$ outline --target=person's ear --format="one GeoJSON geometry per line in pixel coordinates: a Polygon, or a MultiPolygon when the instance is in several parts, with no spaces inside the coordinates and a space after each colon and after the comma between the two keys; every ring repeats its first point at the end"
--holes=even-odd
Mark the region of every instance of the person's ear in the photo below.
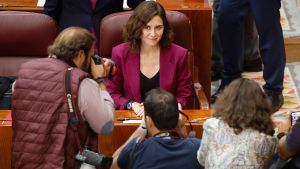
{"type": "Polygon", "coordinates": [[[76,57],[73,58],[73,61],[77,67],[81,67],[81,66],[83,63],[85,59],[85,54],[83,50],[79,50],[79,52],[78,52],[76,57]]]}
{"type": "Polygon", "coordinates": [[[148,129],[149,128],[153,126],[153,119],[152,121],[151,117],[147,116],[145,116],[145,121],[148,129]]]}
{"type": "Polygon", "coordinates": [[[83,50],[79,50],[79,53],[78,51],[77,57],[79,57],[81,61],[84,61],[86,56],[85,55],[84,51],[83,50]]]}

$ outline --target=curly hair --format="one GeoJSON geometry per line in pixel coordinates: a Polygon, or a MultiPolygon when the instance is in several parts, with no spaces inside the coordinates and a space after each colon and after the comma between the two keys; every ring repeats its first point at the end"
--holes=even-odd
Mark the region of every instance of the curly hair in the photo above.
{"type": "Polygon", "coordinates": [[[171,43],[173,40],[173,33],[166,17],[166,14],[164,8],[158,3],[154,1],[145,1],[135,8],[133,15],[130,17],[123,31],[123,37],[124,39],[128,44],[129,49],[134,52],[138,52],[140,51],[142,30],[153,17],[158,16],[162,19],[164,28],[163,34],[161,39],[159,43],[161,47],[165,48],[169,47],[171,43]]]}
{"type": "Polygon", "coordinates": [[[72,63],[72,59],[75,58],[80,50],[83,50],[86,55],[88,55],[89,50],[91,49],[95,40],[95,36],[93,35],[87,30],[83,28],[77,27],[71,27],[62,31],[55,40],[53,44],[52,45],[48,47],[48,54],[50,55],[54,55],[59,59],[67,62],[68,63],[72,63]]]}
{"type": "Polygon", "coordinates": [[[213,116],[218,118],[226,122],[230,127],[234,129],[235,134],[241,133],[244,128],[251,128],[258,131],[272,136],[274,133],[274,126],[271,117],[272,114],[270,101],[260,87],[259,84],[252,80],[240,78],[241,79],[234,80],[230,85],[225,88],[216,102],[215,108],[215,112],[213,116]]]}

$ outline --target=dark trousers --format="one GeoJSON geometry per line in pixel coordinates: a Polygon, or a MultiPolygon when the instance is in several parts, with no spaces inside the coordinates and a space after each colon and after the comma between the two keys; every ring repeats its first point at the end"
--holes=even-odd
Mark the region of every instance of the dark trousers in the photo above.
{"type": "MultiPolygon", "coordinates": [[[[244,23],[242,24],[243,34],[243,41],[242,39],[243,45],[243,50],[242,57],[243,55],[243,60],[242,65],[244,62],[244,65],[258,59],[260,59],[259,48],[259,40],[258,35],[254,21],[252,15],[248,15],[244,17],[244,23]]],[[[221,58],[222,52],[219,34],[218,27],[218,15],[217,10],[219,6],[220,0],[214,0],[213,6],[214,16],[213,14],[212,31],[212,70],[215,71],[221,71],[222,63],[221,58]]]]}
{"type": "Polygon", "coordinates": [[[263,73],[263,77],[266,82],[263,88],[267,94],[281,94],[283,89],[283,81],[285,62],[285,53],[282,30],[280,23],[280,15],[279,10],[281,6],[281,0],[221,0],[218,10],[218,17],[219,32],[222,49],[223,65],[221,85],[227,85],[233,80],[240,77],[243,70],[242,62],[243,44],[242,42],[243,38],[243,30],[242,28],[244,16],[248,15],[249,13],[253,16],[259,36],[259,42],[260,54],[262,58],[264,66],[263,73]]]}

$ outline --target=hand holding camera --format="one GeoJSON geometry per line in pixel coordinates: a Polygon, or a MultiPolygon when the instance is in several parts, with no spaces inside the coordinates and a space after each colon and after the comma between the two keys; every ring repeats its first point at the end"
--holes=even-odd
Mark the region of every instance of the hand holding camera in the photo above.
{"type": "Polygon", "coordinates": [[[110,78],[114,76],[117,72],[117,68],[115,63],[110,59],[105,58],[101,58],[99,55],[95,54],[92,58],[91,69],[92,76],[96,79],[97,78],[110,78]]]}

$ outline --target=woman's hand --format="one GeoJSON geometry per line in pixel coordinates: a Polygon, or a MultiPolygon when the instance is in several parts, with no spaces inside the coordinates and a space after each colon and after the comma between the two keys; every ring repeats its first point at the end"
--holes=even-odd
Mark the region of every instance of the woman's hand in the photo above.
{"type": "Polygon", "coordinates": [[[136,115],[140,117],[144,115],[144,108],[143,103],[133,102],[132,105],[132,109],[136,114],[136,115]]]}

